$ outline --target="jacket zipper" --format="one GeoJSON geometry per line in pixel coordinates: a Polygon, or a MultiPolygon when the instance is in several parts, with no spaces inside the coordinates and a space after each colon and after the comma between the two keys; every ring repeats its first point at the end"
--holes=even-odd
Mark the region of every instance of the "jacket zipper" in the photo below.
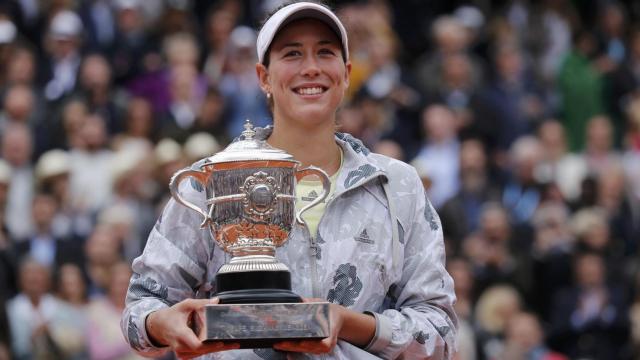
{"type": "Polygon", "coordinates": [[[379,176],[385,174],[382,172],[376,172],[356,186],[353,186],[338,193],[334,193],[328,198],[325,206],[325,210],[318,222],[318,225],[315,236],[311,236],[308,226],[305,224],[305,234],[310,240],[311,247],[314,249],[314,253],[310,253],[311,255],[312,286],[312,293],[314,298],[325,298],[321,293],[319,286],[319,282],[317,270],[317,259],[316,255],[318,250],[317,247],[318,245],[316,241],[323,220],[332,202],[338,197],[347,192],[364,185],[373,179],[377,178],[379,176]]]}

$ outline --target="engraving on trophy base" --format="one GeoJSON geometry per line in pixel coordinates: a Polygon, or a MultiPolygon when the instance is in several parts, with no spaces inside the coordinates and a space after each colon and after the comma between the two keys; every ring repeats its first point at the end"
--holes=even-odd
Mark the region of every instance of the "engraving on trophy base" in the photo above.
{"type": "Polygon", "coordinates": [[[239,342],[242,348],[262,348],[271,347],[274,343],[285,340],[322,339],[329,336],[329,302],[316,302],[314,303],[292,303],[288,304],[278,303],[255,304],[217,305],[206,305],[198,314],[196,332],[202,342],[216,341],[239,342]]]}

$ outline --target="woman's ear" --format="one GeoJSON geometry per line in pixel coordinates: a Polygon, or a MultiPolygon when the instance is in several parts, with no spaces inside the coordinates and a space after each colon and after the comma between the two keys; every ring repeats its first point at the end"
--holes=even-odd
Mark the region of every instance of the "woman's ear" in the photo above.
{"type": "Polygon", "coordinates": [[[350,74],[352,69],[352,65],[350,61],[347,61],[345,64],[346,71],[345,72],[345,78],[344,80],[345,84],[345,88],[347,88],[349,87],[350,79],[350,74]]]}
{"type": "Polygon", "coordinates": [[[268,69],[262,64],[257,62],[256,67],[256,72],[259,82],[260,87],[262,88],[266,95],[267,92],[268,93],[270,88],[268,75],[268,69]]]}

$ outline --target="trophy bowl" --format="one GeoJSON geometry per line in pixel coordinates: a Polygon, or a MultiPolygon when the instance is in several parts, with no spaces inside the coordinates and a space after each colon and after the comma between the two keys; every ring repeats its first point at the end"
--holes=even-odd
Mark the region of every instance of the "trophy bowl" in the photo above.
{"type": "Polygon", "coordinates": [[[216,275],[216,293],[221,305],[212,305],[200,313],[199,332],[202,341],[220,340],[239,341],[243,347],[263,347],[283,339],[322,338],[328,336],[328,303],[302,303],[301,297],[291,291],[291,275],[288,267],[275,259],[275,250],[287,241],[294,223],[303,224],[302,213],[323,201],[329,192],[330,182],[326,173],[317,167],[298,169],[301,165],[290,154],[272,147],[263,140],[255,139],[255,131],[248,120],[241,137],[222,151],[203,160],[199,169],[186,168],[175,173],[169,185],[172,196],[177,202],[202,215],[201,227],[209,229],[213,239],[220,248],[231,255],[231,259],[219,269],[216,275]],[[323,183],[323,192],[310,204],[295,212],[295,183],[307,175],[317,175],[323,183]],[[184,199],[178,190],[181,182],[188,178],[200,184],[204,189],[206,196],[206,209],[202,208],[184,199]]]}

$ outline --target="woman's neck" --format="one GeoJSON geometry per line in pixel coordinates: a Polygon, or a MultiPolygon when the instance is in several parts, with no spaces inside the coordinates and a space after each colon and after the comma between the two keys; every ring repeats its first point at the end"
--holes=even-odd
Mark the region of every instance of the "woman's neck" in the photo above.
{"type": "Polygon", "coordinates": [[[332,175],[337,172],[340,166],[340,149],[334,138],[334,127],[332,122],[329,126],[318,126],[313,128],[297,126],[288,124],[280,124],[275,120],[275,125],[272,133],[267,141],[270,145],[283,150],[290,154],[297,160],[301,162],[302,167],[306,167],[312,165],[321,168],[330,175],[332,175]]]}

